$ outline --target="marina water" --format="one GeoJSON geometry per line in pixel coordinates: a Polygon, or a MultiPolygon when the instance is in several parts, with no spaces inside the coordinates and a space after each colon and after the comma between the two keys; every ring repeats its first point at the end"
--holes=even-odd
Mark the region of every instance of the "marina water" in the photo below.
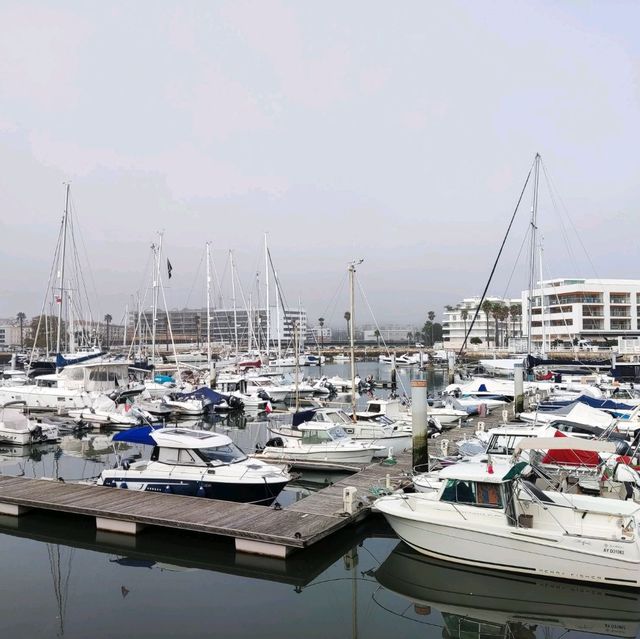
{"type": "MultiPolygon", "coordinates": [[[[264,637],[269,638],[362,637],[367,639],[397,637],[519,638],[613,636],[635,637],[640,629],[640,595],[634,592],[475,571],[425,559],[397,540],[381,518],[375,517],[330,537],[311,548],[282,560],[235,553],[233,541],[179,532],[149,529],[135,539],[97,531],[92,519],[34,511],[20,518],[0,516],[0,553],[3,585],[0,601],[0,634],[5,637],[55,637],[104,639],[115,637],[264,637]]],[[[68,481],[94,477],[116,461],[106,434],[94,432],[79,437],[65,436],[60,443],[28,449],[4,447],[0,450],[0,473],[10,475],[61,477],[68,481]]],[[[264,424],[243,420],[213,420],[205,426],[228,434],[248,452],[266,436],[264,424]]],[[[282,501],[298,499],[333,479],[329,476],[306,477],[288,490],[282,501]]],[[[387,380],[389,370],[374,363],[360,363],[358,374],[387,380]]],[[[426,372],[432,391],[442,388],[443,372],[426,372]]],[[[348,366],[327,366],[323,373],[346,376],[348,366]]],[[[408,389],[410,376],[424,373],[399,371],[399,379],[408,389]]],[[[132,447],[127,454],[146,451],[132,447]]]]}

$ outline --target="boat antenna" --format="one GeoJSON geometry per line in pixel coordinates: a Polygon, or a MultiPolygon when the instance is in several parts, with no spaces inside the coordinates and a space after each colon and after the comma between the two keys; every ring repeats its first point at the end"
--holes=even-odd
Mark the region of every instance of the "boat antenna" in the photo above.
{"type": "Polygon", "coordinates": [[[466,334],[462,345],[457,356],[460,357],[464,351],[470,334],[480,312],[482,304],[485,298],[493,277],[511,229],[525,192],[535,163],[540,156],[536,154],[534,161],[531,166],[511,218],[506,232],[502,242],[480,300],[476,308],[475,313],[466,334]]]}

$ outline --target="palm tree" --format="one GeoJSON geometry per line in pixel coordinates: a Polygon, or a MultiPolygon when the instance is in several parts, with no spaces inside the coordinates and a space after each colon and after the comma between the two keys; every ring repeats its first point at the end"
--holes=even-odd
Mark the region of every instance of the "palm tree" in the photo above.
{"type": "Polygon", "coordinates": [[[428,318],[431,323],[430,331],[431,335],[430,334],[431,340],[431,347],[433,347],[434,340],[433,337],[433,322],[435,318],[435,312],[433,311],[429,311],[427,315],[428,315],[428,318]]]}
{"type": "Polygon", "coordinates": [[[344,314],[344,319],[346,320],[347,326],[347,336],[348,342],[351,338],[351,313],[347,310],[344,314]]]}
{"type": "Polygon", "coordinates": [[[522,308],[521,304],[516,303],[509,306],[509,314],[511,318],[512,326],[512,337],[515,337],[515,326],[520,320],[522,313],[522,308]]]}
{"type": "Polygon", "coordinates": [[[413,339],[413,334],[412,332],[408,332],[406,336],[407,340],[407,342],[411,342],[413,339]]]}
{"type": "Polygon", "coordinates": [[[23,336],[24,334],[23,329],[23,325],[24,321],[26,318],[26,314],[20,311],[17,315],[17,319],[19,323],[20,329],[20,348],[22,352],[24,349],[24,340],[23,336]]]}
{"type": "Polygon", "coordinates": [[[489,320],[492,312],[493,304],[490,300],[484,300],[481,306],[481,310],[485,313],[486,317],[486,336],[487,348],[490,348],[489,320]]]}
{"type": "Polygon", "coordinates": [[[377,328],[374,332],[374,336],[376,337],[377,345],[378,348],[380,344],[380,340],[381,334],[380,332],[377,328]]]}
{"type": "Polygon", "coordinates": [[[464,323],[464,336],[466,339],[467,331],[468,309],[463,308],[461,311],[461,317],[464,323]]]}
{"type": "Polygon", "coordinates": [[[321,342],[321,347],[323,350],[324,342],[324,336],[323,329],[325,321],[325,318],[321,317],[317,319],[321,330],[320,336],[321,342]]]}
{"type": "Polygon", "coordinates": [[[106,348],[109,349],[110,345],[110,325],[113,318],[109,313],[104,316],[104,320],[106,324],[106,348]]]}
{"type": "Polygon", "coordinates": [[[500,302],[497,302],[492,304],[491,314],[494,320],[495,324],[495,348],[499,347],[499,323],[502,317],[503,313],[504,303],[500,302]]]}

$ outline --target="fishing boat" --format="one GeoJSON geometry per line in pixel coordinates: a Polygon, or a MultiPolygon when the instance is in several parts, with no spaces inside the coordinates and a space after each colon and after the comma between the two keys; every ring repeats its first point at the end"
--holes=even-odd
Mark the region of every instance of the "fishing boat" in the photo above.
{"type": "Polygon", "coordinates": [[[238,502],[248,502],[270,505],[292,477],[284,468],[249,458],[227,436],[211,432],[177,428],[160,428],[142,427],[116,434],[112,441],[153,445],[150,461],[143,460],[131,462],[124,461],[119,468],[103,470],[98,481],[100,485],[144,491],[203,497],[238,502]]]}
{"type": "MultiPolygon", "coordinates": [[[[439,476],[443,483],[437,492],[385,496],[375,501],[375,509],[382,513],[400,538],[419,552],[432,557],[464,565],[559,579],[640,588],[640,540],[637,531],[640,520],[640,507],[631,501],[543,490],[520,475],[528,466],[527,462],[495,465],[490,462],[456,464],[442,470],[439,476]]],[[[575,448],[575,439],[562,437],[526,440],[520,443],[519,450],[532,449],[565,450],[575,448]]],[[[580,440],[580,450],[615,453],[614,443],[580,440]]]]}
{"type": "Polygon", "coordinates": [[[266,444],[259,452],[262,457],[284,461],[293,461],[310,460],[317,461],[367,463],[371,461],[373,457],[384,450],[383,446],[367,443],[358,442],[349,437],[341,426],[323,423],[305,423],[298,426],[302,435],[298,437],[290,437],[278,435],[268,440],[266,444]]]}

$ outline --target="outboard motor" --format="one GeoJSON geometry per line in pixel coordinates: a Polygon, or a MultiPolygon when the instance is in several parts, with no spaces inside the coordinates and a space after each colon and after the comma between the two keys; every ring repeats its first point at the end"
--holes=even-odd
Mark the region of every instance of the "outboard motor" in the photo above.
{"type": "Polygon", "coordinates": [[[271,401],[271,396],[263,389],[261,389],[257,392],[257,396],[261,399],[265,401],[271,401]]]}
{"type": "Polygon", "coordinates": [[[231,395],[226,399],[230,409],[235,410],[244,410],[244,403],[241,399],[233,395],[231,395]]]}
{"type": "Polygon", "coordinates": [[[270,439],[266,442],[265,448],[266,447],[284,447],[284,440],[280,437],[275,437],[270,439]]]}

